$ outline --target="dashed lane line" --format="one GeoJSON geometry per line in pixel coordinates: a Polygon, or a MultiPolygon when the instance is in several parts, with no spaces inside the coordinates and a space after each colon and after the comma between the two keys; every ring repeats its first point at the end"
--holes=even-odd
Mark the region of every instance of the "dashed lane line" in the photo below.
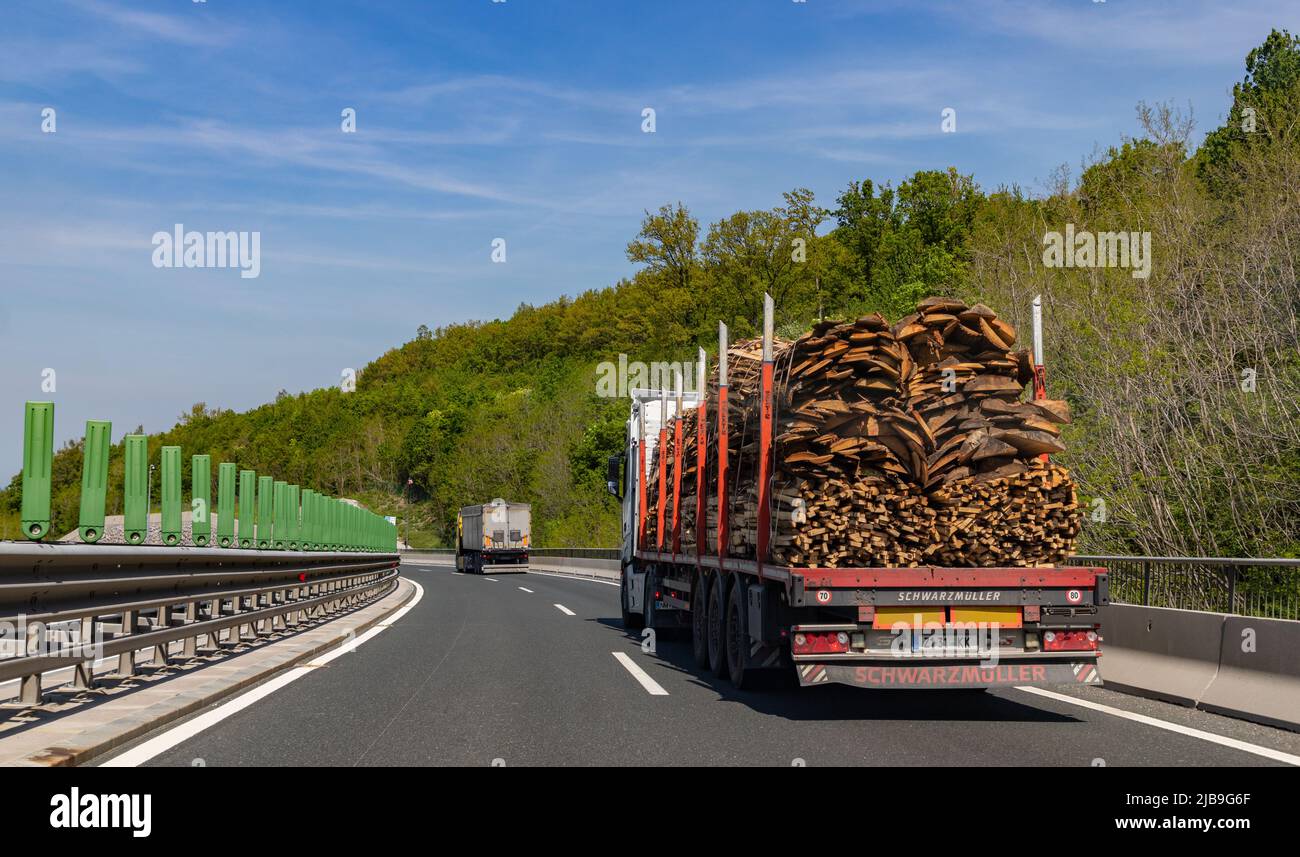
{"type": "Polygon", "coordinates": [[[625,653],[616,651],[611,653],[616,660],[633,676],[650,695],[661,696],[669,695],[669,693],[651,677],[625,653]]]}

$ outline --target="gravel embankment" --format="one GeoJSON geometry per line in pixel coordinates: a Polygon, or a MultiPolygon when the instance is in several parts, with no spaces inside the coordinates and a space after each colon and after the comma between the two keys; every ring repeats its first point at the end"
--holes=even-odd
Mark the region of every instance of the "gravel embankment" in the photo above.
{"type": "MultiPolygon", "coordinates": [[[[96,544],[126,544],[124,529],[124,519],[122,515],[106,516],[103,534],[96,544]]],[[[145,544],[162,545],[161,514],[150,514],[148,521],[148,533],[145,544]]],[[[192,512],[182,512],[182,545],[192,546],[192,512]]],[[[60,541],[67,542],[82,543],[76,529],[62,536],[60,541]]],[[[212,532],[215,536],[217,525],[217,514],[210,515],[212,532]]]]}

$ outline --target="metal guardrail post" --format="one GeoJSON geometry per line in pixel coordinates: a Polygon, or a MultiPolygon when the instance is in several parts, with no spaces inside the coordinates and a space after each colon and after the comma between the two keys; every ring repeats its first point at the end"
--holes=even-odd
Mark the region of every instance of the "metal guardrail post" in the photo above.
{"type": "Polygon", "coordinates": [[[235,543],[235,523],[234,519],[235,501],[235,483],[238,469],[234,463],[223,462],[219,465],[218,476],[218,545],[223,548],[231,548],[235,543]]]}
{"type": "Polygon", "coordinates": [[[1143,589],[1142,602],[1143,606],[1150,606],[1150,600],[1151,566],[1149,561],[1142,562],[1143,574],[1143,589]]]}
{"type": "Polygon", "coordinates": [[[192,476],[191,501],[192,519],[191,532],[194,545],[204,547],[208,545],[211,533],[211,461],[209,455],[193,455],[192,460],[192,476]]]}
{"type": "Polygon", "coordinates": [[[134,545],[145,544],[148,534],[148,498],[149,480],[147,436],[142,434],[132,434],[125,437],[124,510],[124,531],[126,543],[134,545]]]}
{"type": "Polygon", "coordinates": [[[54,404],[50,402],[27,402],[25,408],[24,446],[21,509],[21,519],[24,535],[29,539],[38,541],[47,535],[50,527],[51,479],[53,453],[53,434],[54,404]]]}
{"type": "Polygon", "coordinates": [[[168,546],[178,546],[182,539],[182,481],[181,446],[164,446],[161,451],[161,532],[163,543],[168,546]]]}
{"type": "Polygon", "coordinates": [[[238,517],[238,539],[240,547],[244,549],[252,549],[255,543],[254,524],[254,517],[256,513],[256,472],[252,470],[242,470],[239,474],[238,517]]]}
{"type": "Polygon", "coordinates": [[[90,420],[86,424],[83,446],[83,462],[79,517],[79,535],[83,542],[95,543],[102,537],[104,528],[109,458],[111,443],[111,422],[90,420]]]}
{"type": "Polygon", "coordinates": [[[258,549],[266,550],[272,548],[273,544],[272,526],[274,491],[274,478],[270,476],[260,476],[257,481],[257,505],[256,544],[258,549]]]}
{"type": "Polygon", "coordinates": [[[1226,613],[1235,613],[1235,600],[1237,577],[1237,566],[1228,566],[1227,572],[1228,576],[1228,599],[1226,613]]]}

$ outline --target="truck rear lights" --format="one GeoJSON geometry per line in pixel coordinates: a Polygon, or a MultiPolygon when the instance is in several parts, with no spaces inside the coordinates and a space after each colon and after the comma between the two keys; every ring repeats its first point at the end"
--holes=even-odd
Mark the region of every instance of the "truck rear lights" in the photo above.
{"type": "Polygon", "coordinates": [[[1100,638],[1094,630],[1049,630],[1042,634],[1043,650],[1048,651],[1096,651],[1100,638]]]}
{"type": "Polygon", "coordinates": [[[829,632],[796,632],[793,637],[792,650],[794,654],[809,654],[844,653],[848,652],[850,639],[848,633],[831,631],[829,632]]]}

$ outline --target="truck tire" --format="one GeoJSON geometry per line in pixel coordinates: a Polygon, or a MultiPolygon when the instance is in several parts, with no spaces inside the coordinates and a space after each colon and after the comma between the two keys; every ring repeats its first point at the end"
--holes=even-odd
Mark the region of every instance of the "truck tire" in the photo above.
{"type": "Polygon", "coordinates": [[[643,590],[642,613],[642,628],[654,629],[656,627],[655,614],[655,607],[653,583],[652,579],[654,575],[647,573],[644,579],[643,590]]]}
{"type": "Polygon", "coordinates": [[[620,579],[620,602],[622,623],[624,628],[630,630],[639,630],[641,627],[642,617],[640,613],[633,613],[629,610],[627,594],[628,578],[628,572],[624,570],[620,579]]]}
{"type": "Polygon", "coordinates": [[[691,597],[691,622],[692,652],[696,666],[702,669],[709,667],[708,640],[708,624],[707,620],[709,592],[709,586],[712,576],[706,573],[701,573],[696,575],[693,581],[691,597]]]}
{"type": "Polygon", "coordinates": [[[725,577],[719,574],[713,578],[709,593],[707,622],[708,634],[708,650],[709,670],[719,678],[727,676],[727,669],[725,623],[727,582],[725,577]]]}
{"type": "Polygon", "coordinates": [[[725,617],[726,658],[728,678],[736,688],[740,689],[753,684],[754,670],[746,668],[749,640],[747,625],[747,609],[745,588],[739,579],[730,589],[725,617]]]}

